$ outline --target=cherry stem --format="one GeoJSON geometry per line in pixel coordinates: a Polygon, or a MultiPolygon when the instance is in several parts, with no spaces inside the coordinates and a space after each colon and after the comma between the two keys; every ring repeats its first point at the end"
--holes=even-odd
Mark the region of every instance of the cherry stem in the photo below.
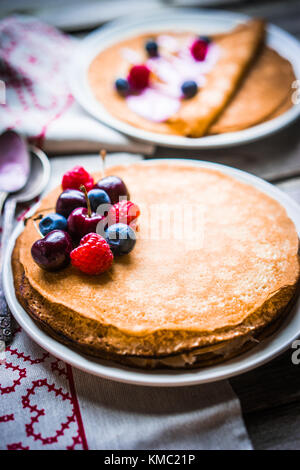
{"type": "Polygon", "coordinates": [[[92,213],[90,201],[88,197],[88,194],[85,186],[81,184],[80,189],[84,194],[86,200],[87,206],[88,214],[87,214],[89,218],[92,216],[92,213]]]}
{"type": "Polygon", "coordinates": [[[106,155],[107,153],[105,149],[102,149],[100,152],[101,162],[101,166],[102,178],[106,177],[105,176],[105,167],[106,155]]]}
{"type": "Polygon", "coordinates": [[[45,238],[44,237],[38,227],[36,222],[37,220],[41,220],[43,217],[42,213],[40,216],[39,216],[34,219],[33,218],[33,223],[35,228],[37,232],[41,238],[45,238]]]}

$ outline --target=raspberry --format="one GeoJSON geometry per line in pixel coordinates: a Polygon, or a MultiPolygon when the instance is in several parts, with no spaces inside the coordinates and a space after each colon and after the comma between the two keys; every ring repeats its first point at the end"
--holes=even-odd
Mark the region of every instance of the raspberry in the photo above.
{"type": "Polygon", "coordinates": [[[128,78],[127,78],[130,85],[133,90],[141,90],[145,88],[149,85],[150,77],[150,73],[151,73],[149,69],[146,65],[135,65],[133,66],[132,66],[129,72],[128,78]]]}
{"type": "Polygon", "coordinates": [[[96,233],[89,233],[82,238],[79,246],[70,253],[71,261],[72,265],[76,267],[84,273],[92,275],[97,275],[103,273],[111,267],[113,260],[113,255],[109,246],[105,239],[96,233]]]}
{"type": "Polygon", "coordinates": [[[196,61],[201,61],[205,60],[208,50],[208,43],[206,40],[199,38],[193,42],[193,43],[190,49],[191,53],[196,61]]]}
{"type": "Polygon", "coordinates": [[[109,225],[115,224],[117,223],[121,223],[129,225],[140,215],[140,210],[138,206],[130,201],[124,200],[112,206],[108,213],[107,220],[109,225]]]}
{"type": "Polygon", "coordinates": [[[66,172],[63,176],[62,182],[62,186],[63,190],[70,189],[79,189],[81,185],[84,185],[88,191],[93,188],[94,184],[93,178],[83,167],[79,166],[75,166],[72,170],[66,172]]]}

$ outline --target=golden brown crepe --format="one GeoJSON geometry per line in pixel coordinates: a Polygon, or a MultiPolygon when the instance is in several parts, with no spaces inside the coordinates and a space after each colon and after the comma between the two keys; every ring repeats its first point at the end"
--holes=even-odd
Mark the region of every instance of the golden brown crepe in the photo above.
{"type": "MultiPolygon", "coordinates": [[[[125,100],[115,91],[114,84],[115,80],[119,77],[126,76],[131,65],[127,57],[121,52],[125,49],[129,49],[140,56],[140,62],[144,62],[147,58],[144,49],[145,41],[151,37],[156,37],[157,34],[148,33],[126,39],[109,47],[97,55],[90,65],[88,73],[88,78],[91,89],[97,99],[107,110],[111,115],[138,128],[146,130],[150,132],[157,132],[165,134],[175,133],[167,123],[150,121],[138,115],[129,108],[125,100]]],[[[192,35],[189,33],[176,34],[167,32],[169,36],[174,36],[184,41],[192,35]]]]}
{"type": "Polygon", "coordinates": [[[207,81],[200,93],[197,93],[193,99],[186,102],[177,113],[168,120],[171,126],[175,128],[179,134],[194,137],[200,137],[204,135],[213,121],[219,116],[232,96],[240,81],[259,49],[264,39],[264,23],[260,20],[253,20],[238,27],[231,33],[220,38],[217,42],[221,50],[219,59],[216,64],[208,74],[207,81]]]}
{"type": "Polygon", "coordinates": [[[209,129],[208,134],[218,134],[226,132],[232,132],[247,128],[281,114],[292,106],[291,93],[291,83],[296,79],[290,62],[283,58],[275,51],[265,46],[259,55],[235,93],[231,101],[221,114],[217,120],[209,129]]]}
{"type": "MultiPolygon", "coordinates": [[[[150,37],[158,37],[157,33],[149,33],[127,39],[111,46],[99,54],[91,63],[88,75],[91,88],[96,97],[112,115],[136,127],[152,132],[167,134],[190,135],[194,137],[205,134],[209,135],[241,130],[273,118],[287,111],[293,105],[290,96],[291,85],[296,78],[291,64],[276,52],[266,46],[261,47],[264,36],[264,24],[259,20],[254,20],[239,26],[229,33],[214,36],[213,40],[221,49],[221,57],[212,71],[208,82],[195,97],[182,103],[178,113],[165,122],[154,122],[141,117],[128,108],[126,101],[115,92],[113,84],[117,77],[126,76],[131,65],[121,52],[127,48],[139,55],[141,62],[145,61],[144,43],[150,37]]],[[[183,44],[193,37],[193,33],[176,33],[166,32],[168,36],[173,36],[183,44]]]]}
{"type": "MultiPolygon", "coordinates": [[[[259,334],[272,330],[274,322],[286,315],[286,309],[294,295],[299,275],[298,238],[294,225],[280,204],[263,193],[218,171],[182,165],[174,166],[163,163],[148,166],[138,164],[110,169],[108,174],[118,174],[130,189],[132,200],[141,206],[139,239],[134,250],[128,255],[116,259],[111,270],[100,276],[84,275],[72,266],[56,273],[44,272],[31,260],[30,247],[38,237],[31,219],[16,243],[13,260],[16,294],[24,307],[50,334],[73,347],[89,354],[143,367],[192,367],[225,359],[254,344],[259,334]],[[162,202],[173,207],[184,203],[186,208],[195,204],[203,210],[203,241],[197,248],[171,236],[161,239],[149,239],[147,210],[162,202]],[[195,353],[202,359],[194,359],[195,353]]],[[[53,206],[60,192],[58,187],[42,201],[39,211],[45,214],[53,206]]],[[[186,220],[186,230],[192,229],[193,220],[186,220]]]]}

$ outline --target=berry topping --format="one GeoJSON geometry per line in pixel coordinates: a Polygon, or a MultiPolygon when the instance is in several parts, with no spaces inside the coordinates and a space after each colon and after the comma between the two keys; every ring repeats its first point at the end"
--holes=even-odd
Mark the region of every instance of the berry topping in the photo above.
{"type": "Polygon", "coordinates": [[[102,189],[107,193],[110,198],[112,204],[119,202],[120,198],[125,198],[129,199],[129,193],[127,188],[125,184],[119,177],[115,176],[107,176],[102,179],[95,184],[95,189],[102,189]]]}
{"type": "Polygon", "coordinates": [[[95,212],[97,212],[98,207],[102,205],[112,204],[111,203],[110,197],[108,195],[104,190],[95,188],[88,192],[88,197],[91,205],[91,209],[95,212]]]}
{"type": "Polygon", "coordinates": [[[114,255],[124,255],[130,253],[133,249],[136,243],[136,236],[134,230],[129,226],[122,223],[118,223],[108,227],[105,233],[105,237],[114,255]]]}
{"type": "Polygon", "coordinates": [[[140,210],[138,206],[130,201],[123,200],[111,207],[110,211],[108,213],[107,219],[108,225],[111,225],[120,223],[129,225],[133,221],[140,215],[140,210]]]}
{"type": "Polygon", "coordinates": [[[79,189],[81,185],[84,185],[88,191],[93,188],[94,184],[93,178],[83,167],[79,166],[75,166],[73,169],[67,172],[63,175],[62,184],[63,190],[70,189],[79,189]]]}
{"type": "Polygon", "coordinates": [[[154,40],[148,40],[145,45],[145,48],[150,58],[151,57],[157,57],[158,55],[158,45],[156,41],[154,40]]]}
{"type": "Polygon", "coordinates": [[[47,235],[50,232],[54,230],[59,230],[66,231],[67,229],[67,219],[63,216],[59,214],[53,213],[51,213],[43,217],[39,223],[39,229],[43,236],[47,235]]]}
{"type": "Polygon", "coordinates": [[[68,231],[71,235],[74,240],[78,240],[85,235],[92,232],[96,232],[98,224],[101,222],[105,223],[104,222],[105,217],[96,213],[92,213],[90,217],[88,214],[88,210],[85,208],[78,208],[74,209],[68,218],[68,231]]]}
{"type": "Polygon", "coordinates": [[[201,61],[205,60],[208,50],[208,42],[202,38],[197,38],[193,43],[190,49],[192,55],[196,61],[201,61]]]}
{"type": "Polygon", "coordinates": [[[87,207],[86,199],[82,191],[77,190],[73,189],[68,189],[61,193],[57,201],[56,206],[56,212],[67,218],[74,209],[80,207],[87,207]]]}
{"type": "Polygon", "coordinates": [[[82,238],[80,245],[71,252],[71,264],[76,267],[84,273],[92,275],[97,275],[103,273],[111,267],[113,260],[113,255],[109,245],[103,237],[95,233],[90,233],[82,238]]]}
{"type": "Polygon", "coordinates": [[[130,86],[129,85],[128,80],[122,78],[118,78],[115,82],[115,87],[117,91],[120,95],[124,97],[128,95],[130,90],[130,86]]]}
{"type": "Polygon", "coordinates": [[[191,80],[184,82],[181,87],[181,90],[185,98],[191,98],[196,95],[196,94],[198,90],[198,86],[196,82],[191,80]]]}
{"type": "Polygon", "coordinates": [[[133,65],[130,70],[128,77],[128,81],[133,90],[142,90],[148,86],[149,85],[150,77],[150,73],[151,73],[149,69],[146,65],[133,65]]]}
{"type": "Polygon", "coordinates": [[[39,267],[49,271],[55,271],[65,267],[70,263],[70,254],[73,248],[72,239],[68,233],[60,230],[54,230],[46,235],[44,238],[38,240],[32,245],[31,252],[33,258],[39,267]]]}

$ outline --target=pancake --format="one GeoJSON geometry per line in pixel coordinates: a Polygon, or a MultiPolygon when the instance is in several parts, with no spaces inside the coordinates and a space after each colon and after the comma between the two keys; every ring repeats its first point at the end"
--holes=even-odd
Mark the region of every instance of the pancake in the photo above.
{"type": "MultiPolygon", "coordinates": [[[[173,130],[167,122],[157,122],[149,120],[137,114],[128,107],[126,101],[115,92],[114,83],[117,77],[126,76],[131,65],[126,55],[122,54],[122,50],[129,50],[140,58],[140,62],[144,62],[146,58],[144,51],[144,44],[149,37],[157,38],[157,33],[150,33],[132,37],[112,45],[97,55],[91,63],[88,72],[88,78],[91,89],[96,98],[106,109],[111,115],[138,128],[146,130],[150,132],[157,132],[163,134],[176,134],[175,128],[173,130]]],[[[185,41],[192,36],[190,33],[186,33],[176,34],[172,32],[167,32],[168,36],[175,37],[180,41],[185,41]]]]}
{"type": "Polygon", "coordinates": [[[216,64],[208,74],[207,81],[200,91],[192,100],[188,100],[184,106],[182,106],[178,113],[171,117],[168,121],[172,127],[176,128],[181,135],[193,137],[200,137],[204,135],[212,123],[222,112],[232,96],[241,80],[258,51],[264,39],[264,23],[260,20],[253,20],[239,26],[231,33],[224,36],[217,42],[221,50],[220,56],[216,64]]]}
{"type": "MultiPolygon", "coordinates": [[[[173,166],[163,163],[147,166],[139,164],[111,168],[106,172],[122,177],[130,191],[132,200],[141,206],[137,245],[130,254],[116,259],[110,271],[100,276],[87,276],[70,266],[56,273],[43,271],[31,260],[30,247],[38,237],[31,218],[17,241],[13,255],[13,269],[17,297],[28,313],[51,335],[81,352],[127,364],[143,367],[197,367],[202,364],[226,359],[253,345],[261,334],[267,334],[278,319],[286,316],[291,300],[294,296],[299,275],[298,238],[294,225],[280,204],[263,193],[218,171],[184,165],[173,166]],[[176,209],[181,216],[176,221],[173,232],[157,237],[151,231],[154,222],[149,216],[151,210],[157,211],[160,203],[176,209]],[[190,207],[202,210],[201,228],[195,233],[194,220],[187,217],[185,221],[185,234],[193,233],[194,241],[179,237],[176,228],[190,207]]],[[[57,188],[42,201],[38,211],[44,214],[52,211],[61,189],[57,188]]]]}
{"type": "MultiPolygon", "coordinates": [[[[292,83],[296,78],[291,64],[272,49],[262,45],[264,37],[264,24],[259,20],[254,20],[239,26],[228,33],[213,36],[213,43],[220,49],[220,57],[207,78],[207,82],[194,98],[182,101],[178,112],[165,121],[157,122],[146,118],[130,109],[126,100],[117,94],[113,85],[116,78],[126,76],[131,65],[129,58],[136,56],[141,63],[147,60],[144,49],[144,45],[149,36],[158,40],[162,33],[148,33],[126,39],[105,49],[93,60],[89,68],[88,77],[92,92],[111,115],[138,128],[151,132],[165,134],[184,135],[195,137],[242,130],[278,116],[292,107],[293,103],[289,97],[292,83]],[[214,99],[213,107],[209,103],[213,95],[214,99]]],[[[183,48],[195,37],[196,33],[180,32],[176,33],[167,31],[163,34],[175,39],[183,48]]]]}
{"type": "Polygon", "coordinates": [[[275,51],[265,46],[259,55],[235,93],[231,101],[214,124],[209,129],[208,134],[219,134],[227,132],[232,132],[247,128],[260,123],[277,116],[289,109],[292,105],[291,93],[293,90],[290,86],[296,78],[290,62],[283,58],[275,51]]]}

